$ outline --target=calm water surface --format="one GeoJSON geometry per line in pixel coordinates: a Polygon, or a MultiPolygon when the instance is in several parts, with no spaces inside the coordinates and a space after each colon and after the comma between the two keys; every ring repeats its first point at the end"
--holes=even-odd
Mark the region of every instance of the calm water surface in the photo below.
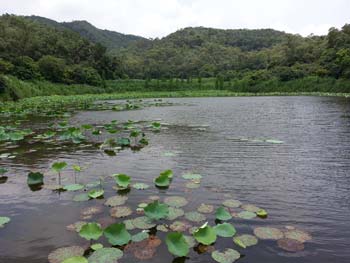
{"type": "MultiPolygon", "coordinates": [[[[176,195],[185,195],[190,202],[185,211],[195,210],[201,203],[218,205],[224,200],[230,197],[265,208],[269,213],[269,218],[248,220],[231,219],[239,233],[252,233],[255,226],[272,226],[282,228],[289,224],[312,233],[313,239],[306,243],[304,252],[287,253],[278,248],[275,241],[259,241],[259,245],[240,251],[244,256],[237,262],[274,262],[278,263],[299,262],[311,263],[328,262],[350,262],[350,100],[341,98],[305,97],[243,97],[239,98],[187,98],[166,100],[176,102],[176,106],[144,108],[140,110],[119,112],[107,111],[78,112],[69,120],[73,124],[104,124],[113,120],[125,121],[130,120],[153,120],[160,119],[168,124],[168,129],[157,133],[147,132],[151,144],[137,153],[126,149],[114,157],[109,157],[94,147],[58,147],[54,145],[21,143],[20,147],[11,150],[20,153],[14,160],[0,159],[1,166],[9,168],[8,182],[0,185],[0,215],[11,217],[12,221],[0,230],[0,263],[47,263],[47,255],[57,247],[86,244],[76,233],[66,231],[66,226],[79,220],[81,208],[103,203],[103,199],[80,203],[72,202],[73,193],[57,193],[47,190],[32,192],[26,185],[26,175],[31,170],[48,171],[51,164],[59,160],[88,167],[78,178],[80,183],[89,183],[99,177],[117,173],[125,173],[131,175],[134,181],[152,184],[152,179],[165,169],[172,169],[176,176],[169,190],[161,191],[152,187],[144,191],[132,190],[129,194],[129,205],[135,205],[153,194],[163,196],[176,195]],[[186,190],[181,174],[192,170],[203,175],[201,189],[186,190]],[[280,139],[284,144],[259,143],[253,139],[280,139]],[[163,152],[175,152],[176,156],[166,157],[163,152]],[[29,150],[36,149],[36,153],[29,150]]],[[[154,258],[144,262],[172,262],[173,258],[167,251],[163,242],[154,258]]],[[[192,250],[185,262],[213,262],[209,254],[199,255],[192,250]]],[[[216,248],[234,247],[231,238],[222,238],[215,244],[216,248]]],[[[36,129],[45,127],[47,119],[38,120],[22,124],[36,129]]],[[[106,198],[115,194],[111,181],[106,181],[106,198]]],[[[73,183],[72,171],[68,170],[63,175],[65,183],[73,183]]],[[[51,172],[47,172],[46,183],[54,183],[56,178],[51,172]]],[[[129,254],[119,262],[139,262],[129,254]]],[[[0,154],[10,150],[2,148],[0,154]]],[[[209,222],[214,223],[213,218],[209,216],[209,222]]],[[[157,233],[161,238],[165,234],[157,233]]]]}

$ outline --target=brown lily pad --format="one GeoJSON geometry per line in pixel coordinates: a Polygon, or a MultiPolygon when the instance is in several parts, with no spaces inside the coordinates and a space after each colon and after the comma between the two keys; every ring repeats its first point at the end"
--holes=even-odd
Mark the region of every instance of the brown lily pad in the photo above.
{"type": "Polygon", "coordinates": [[[83,256],[84,252],[84,250],[82,247],[78,246],[71,246],[69,247],[65,247],[59,248],[50,253],[48,257],[48,261],[51,263],[60,263],[69,258],[77,256],[83,256]]]}
{"type": "Polygon", "coordinates": [[[278,246],[282,249],[289,252],[296,252],[304,250],[304,245],[303,243],[296,240],[295,239],[283,238],[284,239],[279,239],[277,242],[278,246]]]}

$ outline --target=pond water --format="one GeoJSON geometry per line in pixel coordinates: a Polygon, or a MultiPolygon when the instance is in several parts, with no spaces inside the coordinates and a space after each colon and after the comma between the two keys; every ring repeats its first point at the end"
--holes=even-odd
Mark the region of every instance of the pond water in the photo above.
{"type": "MultiPolygon", "coordinates": [[[[112,156],[107,155],[92,143],[80,145],[33,142],[19,142],[16,148],[2,148],[0,153],[14,153],[14,159],[0,158],[1,167],[8,168],[7,181],[0,185],[0,216],[8,216],[12,221],[0,230],[0,262],[23,263],[48,263],[47,255],[58,247],[87,244],[77,233],[66,230],[66,226],[81,219],[81,209],[100,204],[105,210],[88,221],[96,221],[109,216],[109,208],[103,205],[107,198],[116,194],[113,180],[105,179],[105,199],[82,202],[71,201],[74,195],[81,192],[64,192],[60,193],[45,189],[31,191],[26,183],[28,171],[42,171],[45,175],[45,184],[56,183],[56,175],[50,171],[51,164],[58,161],[81,165],[85,169],[77,178],[79,183],[86,184],[97,180],[101,177],[124,172],[132,177],[132,182],[142,182],[152,186],[145,190],[130,189],[126,205],[134,208],[151,195],[158,195],[162,201],[166,196],[184,196],[190,203],[182,209],[186,211],[195,211],[201,203],[211,204],[217,207],[226,199],[238,199],[244,204],[253,204],[268,211],[268,217],[246,220],[235,217],[228,221],[234,225],[238,234],[253,234],[254,227],[265,226],[283,229],[287,226],[292,226],[306,231],[312,235],[312,240],[306,242],[304,251],[293,253],[283,251],[274,240],[260,240],[257,245],[243,250],[233,244],[232,238],[220,238],[214,245],[215,249],[234,248],[242,254],[238,262],[276,262],[280,263],[297,262],[311,263],[328,262],[350,262],[350,249],[350,104],[348,99],[324,97],[242,97],[238,98],[197,98],[165,99],[175,105],[162,107],[147,107],[142,109],[126,111],[83,111],[74,113],[69,120],[70,124],[77,126],[83,124],[103,125],[112,121],[125,122],[129,120],[154,121],[164,122],[160,132],[145,131],[150,144],[139,151],[125,149],[112,156]],[[166,191],[154,187],[153,179],[166,169],[173,169],[174,176],[171,186],[166,191]],[[188,171],[202,174],[201,187],[197,189],[189,189],[185,187],[187,181],[180,176],[188,171]]],[[[209,253],[198,254],[193,248],[186,259],[174,259],[163,242],[152,259],[144,260],[148,262],[214,262],[209,253]]],[[[46,128],[48,121],[45,117],[22,122],[22,127],[29,127],[36,131],[46,128]]],[[[75,183],[72,169],[62,171],[62,184],[75,183]]],[[[140,262],[131,254],[126,253],[118,262],[140,262]]],[[[214,225],[214,213],[206,215],[209,223],[214,225]]],[[[158,231],[157,235],[163,240],[166,234],[158,231]]],[[[102,237],[99,242],[109,246],[102,237]]],[[[190,223],[199,227],[202,223],[190,223]]],[[[133,215],[126,218],[136,217],[135,210],[133,215]]],[[[122,222],[125,218],[114,221],[122,222]]]]}

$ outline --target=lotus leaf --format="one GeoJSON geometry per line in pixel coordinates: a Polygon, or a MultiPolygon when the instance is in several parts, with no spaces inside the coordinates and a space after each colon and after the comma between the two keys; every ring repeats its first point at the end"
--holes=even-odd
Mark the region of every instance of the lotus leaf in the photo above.
{"type": "Polygon", "coordinates": [[[80,193],[82,194],[78,194],[73,197],[73,200],[77,202],[80,202],[87,201],[91,198],[90,197],[88,193],[80,193]]]}
{"type": "Polygon", "coordinates": [[[171,178],[169,179],[173,178],[173,171],[171,170],[166,170],[164,171],[163,171],[159,174],[161,175],[165,175],[169,178],[171,178]]]}
{"type": "Polygon", "coordinates": [[[133,185],[134,188],[138,190],[144,190],[149,188],[149,185],[144,183],[137,183],[133,185]]]}
{"type": "Polygon", "coordinates": [[[11,221],[12,220],[8,217],[0,217],[0,228],[5,227],[3,226],[11,221]]]}
{"type": "Polygon", "coordinates": [[[277,243],[280,248],[289,252],[296,252],[304,250],[304,245],[303,243],[299,241],[294,239],[285,238],[277,240],[277,243]]]}
{"type": "Polygon", "coordinates": [[[245,219],[252,219],[256,217],[256,214],[252,212],[247,211],[243,211],[239,213],[236,215],[240,218],[245,219]]]}
{"type": "Polygon", "coordinates": [[[191,226],[188,222],[184,221],[176,221],[172,223],[169,227],[172,231],[179,232],[183,232],[190,228],[191,226]]]}
{"type": "Polygon", "coordinates": [[[131,240],[134,242],[140,242],[150,237],[149,236],[149,235],[147,231],[143,231],[141,232],[136,234],[131,237],[131,240]]]}
{"type": "Polygon", "coordinates": [[[128,188],[130,184],[130,178],[131,180],[130,176],[129,176],[125,174],[116,174],[114,175],[113,175],[117,184],[120,188],[128,188]]]}
{"type": "Polygon", "coordinates": [[[124,252],[119,249],[115,248],[102,248],[93,252],[91,256],[88,258],[88,262],[91,263],[118,263],[118,259],[122,258],[124,252]]]}
{"type": "Polygon", "coordinates": [[[111,225],[104,230],[104,234],[107,239],[108,239],[109,243],[113,245],[114,246],[118,245],[119,246],[125,245],[126,244],[131,240],[131,236],[126,229],[125,224],[123,223],[116,223],[111,225]]]}
{"type": "Polygon", "coordinates": [[[97,250],[103,248],[103,245],[100,243],[96,243],[90,246],[92,250],[96,251],[97,250]]]}
{"type": "Polygon", "coordinates": [[[87,223],[81,227],[81,230],[79,231],[79,235],[84,238],[88,240],[96,240],[100,238],[102,236],[103,232],[99,224],[95,223],[87,223]]]}
{"type": "Polygon", "coordinates": [[[72,257],[67,259],[61,262],[64,263],[88,263],[88,260],[85,258],[81,256],[74,256],[76,257],[72,257]]]}
{"type": "Polygon", "coordinates": [[[217,209],[215,214],[216,218],[216,219],[224,221],[230,220],[232,218],[231,214],[227,211],[227,209],[222,206],[217,209]]]}
{"type": "Polygon", "coordinates": [[[53,164],[52,163],[51,169],[52,167],[52,170],[59,173],[60,172],[65,168],[67,167],[67,163],[65,162],[57,162],[53,164]]]}
{"type": "Polygon", "coordinates": [[[231,237],[235,235],[236,234],[236,230],[232,224],[226,223],[222,223],[224,224],[219,224],[214,227],[214,229],[217,235],[223,237],[231,237]]]}
{"type": "Polygon", "coordinates": [[[308,233],[301,230],[295,229],[293,230],[289,230],[284,233],[285,237],[289,239],[293,239],[298,241],[302,243],[303,243],[312,239],[311,235],[308,233]]]}
{"type": "Polygon", "coordinates": [[[256,237],[252,235],[247,234],[243,234],[243,235],[238,236],[233,239],[234,243],[239,246],[243,248],[244,248],[255,245],[259,242],[258,241],[256,237]]]}
{"type": "Polygon", "coordinates": [[[217,238],[216,232],[215,231],[212,227],[207,224],[209,223],[205,223],[205,224],[198,228],[193,234],[194,238],[200,243],[205,245],[209,245],[215,242],[217,238]]]}
{"type": "Polygon", "coordinates": [[[220,263],[232,263],[240,258],[240,254],[238,251],[228,248],[223,252],[217,251],[219,250],[213,251],[211,255],[214,260],[220,263]]]}
{"type": "Polygon", "coordinates": [[[177,218],[182,216],[184,215],[184,211],[182,209],[173,207],[169,207],[169,213],[167,217],[167,219],[171,221],[177,219],[177,218]]]}
{"type": "Polygon", "coordinates": [[[114,207],[110,210],[110,214],[112,217],[119,218],[120,218],[128,216],[132,214],[132,210],[128,207],[124,206],[116,206],[118,207],[114,207]]]}
{"type": "Polygon", "coordinates": [[[261,217],[262,218],[266,218],[268,215],[267,211],[263,209],[260,209],[260,210],[256,212],[257,216],[261,217]]]}
{"type": "Polygon", "coordinates": [[[248,204],[246,204],[241,206],[242,208],[243,209],[250,212],[256,213],[262,209],[254,205],[248,204]]]}
{"type": "Polygon", "coordinates": [[[167,217],[169,213],[169,209],[167,205],[165,204],[159,203],[158,201],[154,201],[154,202],[147,205],[144,209],[145,215],[151,219],[158,220],[167,217]]]}
{"type": "Polygon", "coordinates": [[[203,177],[199,174],[191,173],[186,173],[182,175],[183,178],[187,180],[199,180],[203,177]]]}
{"type": "Polygon", "coordinates": [[[69,246],[71,247],[67,247],[59,248],[52,252],[48,255],[48,261],[51,263],[61,263],[65,260],[76,256],[83,256],[84,252],[84,250],[82,247],[78,246],[69,246]]]}
{"type": "Polygon", "coordinates": [[[94,190],[90,190],[88,193],[89,197],[95,199],[103,196],[104,194],[104,190],[102,189],[92,189],[94,190]]]}
{"type": "Polygon", "coordinates": [[[185,187],[191,189],[196,189],[200,187],[200,183],[194,182],[189,182],[185,184],[185,187]]]}
{"type": "Polygon", "coordinates": [[[198,212],[203,213],[212,213],[214,211],[214,207],[213,205],[209,205],[205,204],[202,203],[197,209],[198,212]]]}
{"type": "Polygon", "coordinates": [[[186,256],[189,252],[189,245],[184,237],[182,233],[176,232],[171,233],[167,234],[165,242],[166,242],[169,252],[174,255],[178,257],[182,257],[186,256]]]}
{"type": "Polygon", "coordinates": [[[169,196],[171,197],[167,197],[164,199],[164,203],[170,206],[178,208],[181,207],[185,206],[189,203],[188,202],[184,197],[176,196],[169,196]]]}
{"type": "Polygon", "coordinates": [[[223,203],[224,206],[231,208],[239,208],[237,207],[241,206],[242,203],[240,201],[232,199],[228,199],[230,200],[225,200],[223,203]]]}
{"type": "Polygon", "coordinates": [[[141,216],[143,217],[138,217],[132,220],[133,226],[134,224],[135,228],[142,229],[144,229],[143,230],[152,228],[157,224],[152,223],[151,219],[145,216],[141,216]]]}
{"type": "Polygon", "coordinates": [[[161,174],[161,175],[154,179],[154,182],[156,186],[161,187],[168,187],[170,185],[171,181],[168,175],[166,174],[161,174]]]}
{"type": "Polygon", "coordinates": [[[76,191],[80,190],[84,188],[84,185],[78,184],[70,184],[72,185],[67,185],[63,187],[64,190],[69,191],[76,191]]]}
{"type": "Polygon", "coordinates": [[[196,222],[201,222],[205,220],[206,220],[206,219],[205,215],[202,214],[195,211],[191,212],[189,212],[185,213],[185,218],[189,220],[189,221],[196,222]]]}
{"type": "Polygon", "coordinates": [[[116,195],[118,196],[113,196],[107,199],[105,203],[103,203],[107,206],[111,206],[112,207],[117,206],[124,205],[128,198],[129,197],[123,196],[122,196],[116,195]]]}
{"type": "Polygon", "coordinates": [[[283,236],[283,232],[276,228],[268,227],[258,227],[254,229],[254,235],[261,239],[266,240],[270,239],[271,240],[275,240],[282,239],[284,235],[283,236]]]}
{"type": "Polygon", "coordinates": [[[27,180],[27,184],[30,185],[38,185],[43,184],[43,180],[44,176],[42,173],[38,172],[34,173],[35,172],[30,172],[28,175],[27,180]]]}

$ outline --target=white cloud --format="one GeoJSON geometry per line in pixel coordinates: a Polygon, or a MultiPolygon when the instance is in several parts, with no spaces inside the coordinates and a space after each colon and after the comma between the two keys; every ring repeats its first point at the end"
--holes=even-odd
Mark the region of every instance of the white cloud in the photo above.
{"type": "Polygon", "coordinates": [[[204,0],[82,0],[0,0],[0,13],[11,13],[25,15],[33,14],[47,17],[60,21],[87,20],[99,28],[114,30],[120,32],[141,35],[147,37],[161,37],[187,26],[204,26],[220,28],[271,28],[304,35],[314,34],[326,34],[331,26],[340,27],[346,23],[350,23],[350,2],[346,0],[335,0],[331,1],[321,0],[204,0]]]}

